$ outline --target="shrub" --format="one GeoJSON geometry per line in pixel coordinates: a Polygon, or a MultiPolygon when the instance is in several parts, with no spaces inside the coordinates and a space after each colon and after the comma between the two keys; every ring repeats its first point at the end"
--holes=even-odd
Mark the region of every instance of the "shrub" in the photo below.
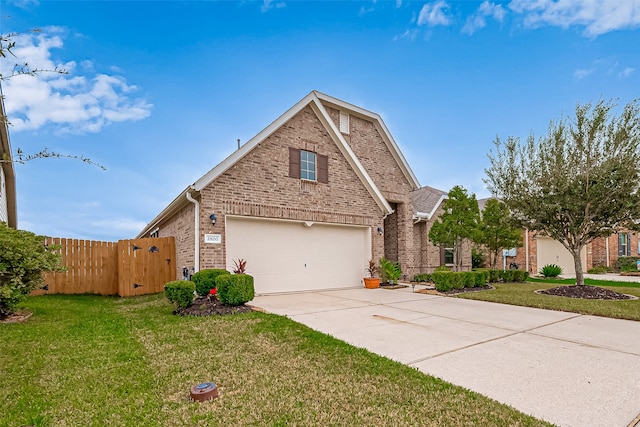
{"type": "Polygon", "coordinates": [[[501,277],[500,272],[501,274],[502,270],[494,269],[490,269],[489,272],[489,283],[494,283],[498,281],[501,277]]]}
{"type": "Polygon", "coordinates": [[[230,274],[227,270],[221,269],[204,269],[197,272],[192,276],[192,280],[195,284],[195,288],[198,295],[205,296],[209,294],[210,290],[216,287],[215,280],[217,276],[224,274],[230,274]]]}
{"type": "Polygon", "coordinates": [[[490,276],[489,270],[481,269],[483,270],[476,270],[475,273],[474,283],[474,287],[482,287],[486,285],[488,283],[489,279],[489,274],[490,276]]]}
{"type": "Polygon", "coordinates": [[[224,274],[216,277],[217,296],[221,303],[225,305],[236,306],[241,305],[253,299],[255,295],[254,286],[254,280],[252,276],[245,274],[224,274]]]}
{"type": "Polygon", "coordinates": [[[442,265],[435,268],[434,272],[449,272],[451,271],[450,267],[449,267],[445,265],[442,265]]]}
{"type": "Polygon", "coordinates": [[[383,256],[380,261],[380,265],[382,280],[384,282],[390,282],[394,283],[401,277],[402,273],[401,268],[398,262],[391,262],[383,256]]]}
{"type": "Polygon", "coordinates": [[[64,271],[65,268],[62,263],[62,258],[58,251],[60,247],[56,245],[44,246],[45,237],[27,231],[10,228],[6,223],[0,221],[0,319],[8,316],[14,312],[19,304],[36,288],[43,283],[43,273],[50,271],[64,271]]]}
{"type": "Polygon", "coordinates": [[[177,305],[180,308],[186,308],[193,302],[194,296],[194,292],[196,288],[194,282],[183,280],[170,281],[164,285],[164,290],[166,298],[172,303],[177,305]]]}
{"type": "Polygon", "coordinates": [[[416,282],[432,282],[432,279],[431,274],[423,273],[415,275],[413,281],[416,282]]]}
{"type": "Polygon", "coordinates": [[[640,260],[640,257],[624,256],[618,258],[618,267],[619,271],[624,272],[637,272],[638,270],[637,265],[637,261],[640,260]]]}
{"type": "Polygon", "coordinates": [[[462,272],[452,272],[452,284],[454,289],[463,289],[465,286],[465,280],[464,273],[462,272]]]}
{"type": "Polygon", "coordinates": [[[483,266],[484,264],[484,257],[483,253],[479,250],[473,247],[472,252],[472,268],[479,268],[483,266]]]}
{"type": "Polygon", "coordinates": [[[559,276],[562,272],[562,268],[554,264],[547,264],[540,270],[540,274],[541,274],[545,277],[555,277],[559,276]]]}
{"type": "Polygon", "coordinates": [[[528,272],[527,272],[523,270],[513,270],[513,281],[516,282],[520,283],[525,281],[528,277],[528,272]]]}
{"type": "Polygon", "coordinates": [[[436,271],[432,274],[432,278],[435,285],[436,290],[441,292],[445,292],[449,291],[453,289],[453,278],[454,274],[449,271],[436,271]]]}
{"type": "Polygon", "coordinates": [[[474,287],[475,283],[475,279],[476,273],[472,271],[469,271],[465,272],[461,272],[459,273],[462,278],[463,283],[465,288],[470,288],[474,287]]]}
{"type": "Polygon", "coordinates": [[[610,267],[604,266],[594,266],[594,267],[588,270],[587,273],[592,274],[601,274],[608,273],[612,272],[612,269],[610,267]]]}
{"type": "Polygon", "coordinates": [[[501,278],[503,282],[507,283],[514,282],[514,278],[516,270],[503,270],[501,271],[500,272],[500,278],[501,278]]]}

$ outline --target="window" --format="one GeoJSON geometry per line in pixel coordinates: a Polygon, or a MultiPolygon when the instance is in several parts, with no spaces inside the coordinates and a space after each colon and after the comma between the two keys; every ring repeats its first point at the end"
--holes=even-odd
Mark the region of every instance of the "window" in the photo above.
{"type": "Polygon", "coordinates": [[[630,243],[630,235],[627,233],[619,233],[618,236],[618,256],[630,256],[631,254],[630,243]]]}
{"type": "Polygon", "coordinates": [[[454,264],[454,249],[449,247],[440,246],[440,265],[450,265],[454,264]]]}
{"type": "Polygon", "coordinates": [[[445,248],[444,253],[444,263],[447,264],[454,264],[454,252],[453,248],[445,248]]]}
{"type": "Polygon", "coordinates": [[[300,154],[301,158],[300,165],[301,168],[300,173],[300,178],[303,179],[314,181],[316,180],[316,154],[312,152],[301,150],[300,154]]]}
{"type": "Polygon", "coordinates": [[[320,183],[328,183],[328,156],[319,154],[309,151],[293,148],[289,148],[289,177],[319,182],[320,183]]]}

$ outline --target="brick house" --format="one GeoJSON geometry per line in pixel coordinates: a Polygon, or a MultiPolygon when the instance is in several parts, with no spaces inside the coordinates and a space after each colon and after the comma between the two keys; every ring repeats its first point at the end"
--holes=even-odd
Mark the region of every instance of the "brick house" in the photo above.
{"type": "MultiPolygon", "coordinates": [[[[414,217],[414,241],[419,248],[418,252],[420,256],[419,263],[423,267],[422,273],[432,273],[435,267],[442,265],[454,267],[454,252],[453,248],[442,246],[434,246],[428,239],[429,232],[432,226],[437,219],[443,212],[443,202],[448,198],[448,193],[444,191],[429,186],[425,186],[412,192],[413,207],[416,211],[414,217]]],[[[472,243],[468,241],[463,242],[462,257],[462,270],[471,270],[472,265],[471,252],[472,243]]]]}
{"type": "MultiPolygon", "coordinates": [[[[15,172],[13,162],[9,161],[2,161],[0,164],[0,222],[6,222],[10,228],[17,228],[17,212],[16,195],[15,172]]],[[[5,157],[10,160],[12,155],[6,118],[4,110],[4,102],[0,98],[0,160],[5,159],[5,157]]]]}
{"type": "Polygon", "coordinates": [[[401,264],[405,279],[433,267],[422,253],[429,250],[419,230],[425,228],[424,221],[414,208],[412,194],[420,186],[408,163],[379,115],[314,90],[227,158],[187,188],[141,231],[138,237],[176,236],[177,278],[183,278],[183,266],[191,272],[206,268],[232,268],[234,259],[247,259],[247,272],[255,277],[256,293],[266,293],[351,287],[361,285],[368,259],[379,259],[384,256],[401,264]]]}

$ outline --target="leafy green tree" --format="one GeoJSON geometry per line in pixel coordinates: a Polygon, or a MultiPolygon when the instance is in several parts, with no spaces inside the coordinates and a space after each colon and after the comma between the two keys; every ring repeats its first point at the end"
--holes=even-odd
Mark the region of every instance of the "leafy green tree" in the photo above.
{"type": "Polygon", "coordinates": [[[462,266],[462,254],[463,244],[465,240],[475,240],[477,233],[479,221],[479,209],[475,194],[469,196],[467,190],[460,186],[455,186],[450,191],[443,205],[444,211],[431,227],[428,237],[435,245],[443,245],[447,247],[452,247],[454,251],[454,263],[457,271],[460,271],[462,266]]]}
{"type": "Polygon", "coordinates": [[[478,235],[476,242],[481,244],[487,249],[489,257],[489,264],[493,270],[496,268],[499,253],[503,249],[517,247],[522,245],[522,229],[512,220],[509,209],[505,204],[496,199],[489,199],[486,204],[482,212],[478,235]]]}
{"type": "Polygon", "coordinates": [[[640,122],[638,100],[628,103],[618,116],[611,114],[616,103],[602,100],[595,104],[577,105],[574,119],[563,118],[551,122],[548,133],[537,142],[532,134],[524,144],[518,138],[510,137],[504,143],[497,137],[495,141],[496,151],[488,153],[491,165],[486,171],[486,182],[490,191],[507,205],[522,226],[542,233],[562,243],[573,256],[578,285],[584,285],[583,269],[580,253],[587,244],[597,238],[607,236],[623,227],[637,229],[637,221],[640,217],[640,122]]]}
{"type": "Polygon", "coordinates": [[[43,283],[43,273],[50,271],[64,271],[61,254],[57,251],[60,247],[52,246],[45,246],[44,242],[45,238],[30,232],[11,228],[5,222],[0,222],[0,318],[4,318],[14,312],[18,304],[26,298],[30,292],[43,283]]]}

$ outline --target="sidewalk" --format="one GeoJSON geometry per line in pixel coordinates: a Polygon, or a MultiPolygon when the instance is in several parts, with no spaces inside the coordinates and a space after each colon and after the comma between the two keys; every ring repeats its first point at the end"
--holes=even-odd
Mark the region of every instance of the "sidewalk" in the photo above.
{"type": "Polygon", "coordinates": [[[415,293],[409,288],[396,290],[359,288],[342,290],[258,296],[251,303],[272,313],[285,315],[296,321],[350,343],[416,368],[423,372],[478,392],[514,407],[521,411],[561,426],[628,426],[640,411],[640,322],[621,320],[415,293]]]}

